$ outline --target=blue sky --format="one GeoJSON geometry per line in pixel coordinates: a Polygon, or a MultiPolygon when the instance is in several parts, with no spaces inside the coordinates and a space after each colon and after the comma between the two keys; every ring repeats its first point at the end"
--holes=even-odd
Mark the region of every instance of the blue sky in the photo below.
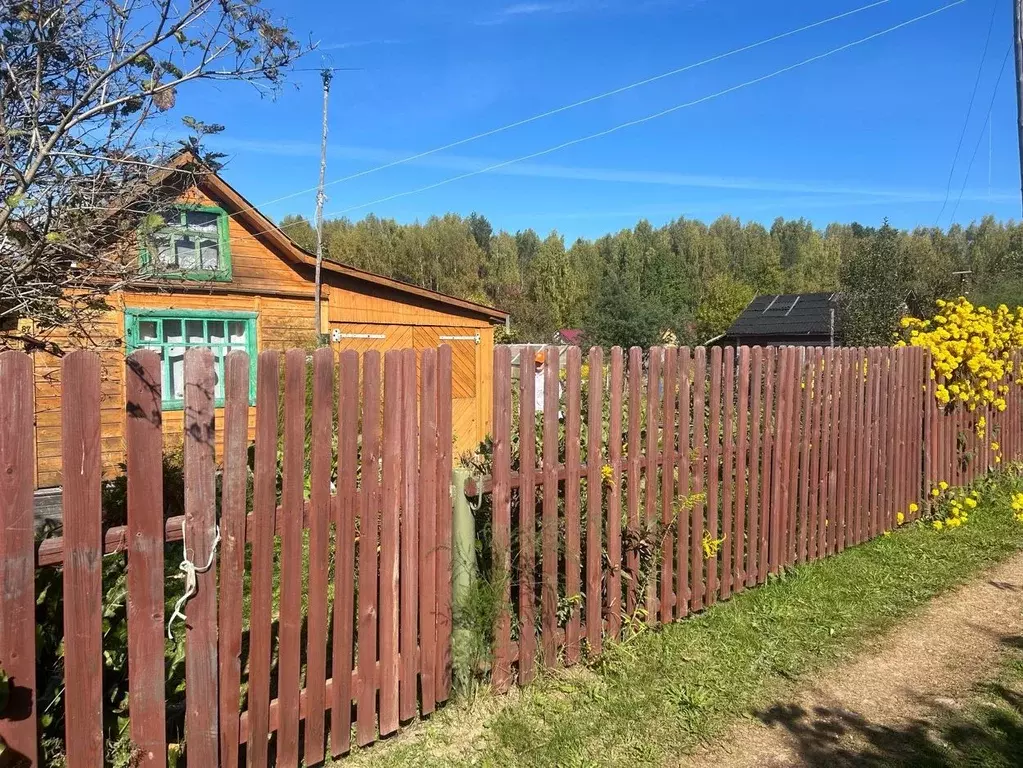
{"type": "MultiPolygon", "coordinates": [[[[497,228],[563,232],[569,239],[630,227],[643,216],[658,224],[682,215],[710,221],[723,213],[768,223],[778,216],[878,224],[885,215],[897,226],[934,225],[941,207],[996,2],[997,13],[972,112],[941,224],[947,227],[971,158],[978,150],[954,219],[964,223],[990,212],[1000,219],[1019,218],[1020,204],[1011,54],[996,90],[995,85],[1011,40],[1011,6],[1001,0],[967,0],[936,15],[771,78],[716,95],[939,8],[948,0],[893,0],[817,28],[526,125],[329,187],[326,211],[358,218],[369,212],[408,221],[450,211],[485,213],[497,228]],[[647,122],[489,172],[445,183],[450,178],[535,153],[689,102],[700,102],[647,122]],[[992,100],[990,143],[985,121],[992,100]]],[[[446,0],[384,0],[374,3],[270,2],[297,34],[321,43],[302,65],[362,68],[337,74],[331,96],[328,180],[339,179],[736,49],[868,4],[871,0],[446,0]]],[[[317,72],[299,72],[276,100],[264,99],[244,84],[207,85],[179,94],[179,111],[228,126],[210,145],[230,155],[224,174],[251,201],[273,217],[314,211],[314,193],[269,202],[316,185],[321,101],[317,72]]]]}

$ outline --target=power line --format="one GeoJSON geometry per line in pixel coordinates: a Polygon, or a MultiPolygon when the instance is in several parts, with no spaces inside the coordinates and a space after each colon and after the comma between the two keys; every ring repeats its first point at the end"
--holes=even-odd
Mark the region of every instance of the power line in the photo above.
{"type": "Polygon", "coordinates": [[[948,177],[945,197],[941,208],[935,220],[936,227],[947,205],[950,196],[954,172],[967,131],[974,103],[978,90],[991,38],[996,12],[999,6],[999,0],[995,0],[993,4],[986,37],[973,88],[970,98],[963,127],[957,145],[948,177]]]}
{"type": "Polygon", "coordinates": [[[1013,49],[1011,44],[1007,49],[996,81],[985,119],[963,180],[963,184],[950,218],[950,227],[954,221],[956,213],[965,191],[969,176],[971,170],[984,136],[984,128],[986,128],[989,122],[998,91],[998,87],[1004,73],[1006,64],[1013,49]]]}
{"type": "Polygon", "coordinates": [[[714,99],[778,76],[870,41],[935,15],[966,2],[966,0],[957,0],[944,6],[867,36],[756,78],[694,100],[670,107],[655,113],[619,124],[610,128],[512,159],[496,163],[481,169],[461,174],[412,190],[395,194],[333,212],[329,216],[340,216],[352,211],[430,190],[450,183],[486,173],[517,163],[529,160],[620,131],[714,99]]]}
{"type": "MultiPolygon", "coordinates": [[[[763,46],[886,4],[891,0],[876,0],[868,4],[732,50],[656,75],[559,107],[495,128],[393,161],[327,182],[327,186],[343,183],[420,159],[519,127],[659,81],[763,46]]],[[[260,203],[237,213],[276,203],[316,191],[317,187],[311,187],[260,203]]]]}

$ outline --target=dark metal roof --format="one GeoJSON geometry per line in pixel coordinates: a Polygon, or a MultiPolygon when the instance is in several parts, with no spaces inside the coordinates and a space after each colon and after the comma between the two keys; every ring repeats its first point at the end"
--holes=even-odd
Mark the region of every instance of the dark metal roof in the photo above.
{"type": "Polygon", "coordinates": [[[837,308],[835,293],[812,293],[806,294],[763,295],[755,298],[740,315],[727,332],[728,337],[759,336],[778,336],[789,337],[812,336],[828,336],[832,330],[832,310],[837,308]]]}

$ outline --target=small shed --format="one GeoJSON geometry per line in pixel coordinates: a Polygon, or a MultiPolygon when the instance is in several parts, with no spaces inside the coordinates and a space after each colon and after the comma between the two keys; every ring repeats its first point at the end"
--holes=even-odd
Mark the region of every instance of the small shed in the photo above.
{"type": "Polygon", "coordinates": [[[731,345],[762,346],[833,346],[838,343],[837,314],[837,294],[828,292],[817,293],[761,295],[756,297],[743,311],[720,339],[720,343],[731,345]]]}

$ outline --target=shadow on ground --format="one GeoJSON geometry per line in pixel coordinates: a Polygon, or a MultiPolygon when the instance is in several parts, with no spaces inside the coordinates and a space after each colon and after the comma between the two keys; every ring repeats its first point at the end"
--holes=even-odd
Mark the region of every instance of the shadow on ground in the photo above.
{"type": "MultiPolygon", "coordinates": [[[[930,712],[927,717],[905,721],[896,727],[873,722],[855,713],[839,709],[820,707],[809,710],[795,704],[779,703],[755,714],[768,727],[787,731],[792,749],[806,766],[833,768],[875,768],[894,766],[910,766],[922,768],[960,768],[966,766],[982,766],[986,768],[1023,767],[1023,687],[1012,681],[1012,688],[998,681],[978,686],[973,697],[962,705],[940,698],[919,698],[913,710],[930,712]]],[[[1021,638],[1002,638],[1008,647],[1019,647],[1021,638]]]]}

